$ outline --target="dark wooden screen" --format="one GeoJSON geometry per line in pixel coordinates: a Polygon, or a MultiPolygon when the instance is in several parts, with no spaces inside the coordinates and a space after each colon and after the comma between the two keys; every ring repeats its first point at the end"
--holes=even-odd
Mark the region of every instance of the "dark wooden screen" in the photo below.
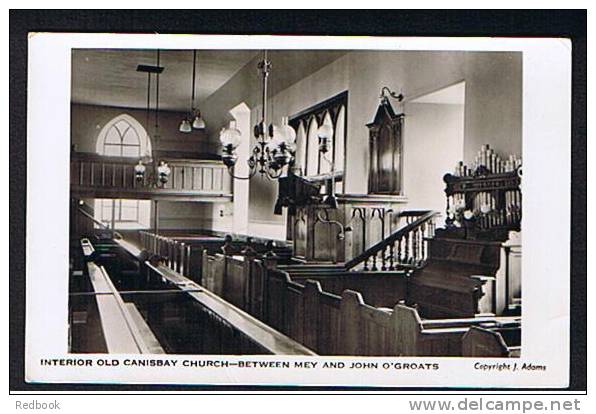
{"type": "Polygon", "coordinates": [[[369,141],[370,160],[369,183],[369,193],[384,194],[393,194],[397,195],[401,194],[402,184],[402,136],[403,114],[396,115],[388,102],[382,102],[378,109],[374,121],[367,125],[369,129],[369,141]]]}
{"type": "MultiPolygon", "coordinates": [[[[329,116],[333,126],[334,134],[329,146],[330,150],[326,156],[334,162],[334,171],[343,172],[345,168],[345,149],[347,130],[347,114],[348,92],[345,91],[302,111],[290,117],[289,124],[297,131],[297,158],[294,165],[299,171],[294,172],[300,175],[315,175],[327,173],[326,168],[330,168],[325,163],[320,154],[310,154],[318,151],[318,140],[309,132],[314,131],[324,122],[325,117],[329,116]],[[317,165],[308,165],[314,161],[317,165]]],[[[338,182],[343,180],[339,177],[338,182]]]]}

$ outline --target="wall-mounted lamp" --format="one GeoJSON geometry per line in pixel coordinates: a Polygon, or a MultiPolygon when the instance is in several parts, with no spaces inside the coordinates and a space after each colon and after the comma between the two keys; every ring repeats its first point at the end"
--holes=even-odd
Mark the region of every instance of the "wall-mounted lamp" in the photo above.
{"type": "Polygon", "coordinates": [[[326,116],[322,125],[318,128],[317,133],[319,141],[319,150],[322,154],[326,154],[329,149],[329,142],[333,137],[334,132],[331,120],[328,116],[326,116]]]}
{"type": "Polygon", "coordinates": [[[389,102],[389,97],[391,97],[398,100],[398,102],[402,102],[404,98],[404,94],[400,93],[399,94],[393,91],[391,91],[389,87],[385,86],[382,86],[380,97],[382,104],[388,104],[389,102]]]}

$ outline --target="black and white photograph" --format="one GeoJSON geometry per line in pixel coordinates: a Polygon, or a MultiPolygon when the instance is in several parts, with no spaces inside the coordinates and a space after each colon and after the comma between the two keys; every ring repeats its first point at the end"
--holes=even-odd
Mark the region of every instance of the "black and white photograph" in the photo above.
{"type": "Polygon", "coordinates": [[[129,50],[77,49],[72,51],[70,196],[69,351],[77,353],[256,354],[301,355],[517,357],[522,351],[521,231],[522,215],[522,53],[484,52],[281,50],[129,50]]]}
{"type": "Polygon", "coordinates": [[[29,183],[52,182],[28,193],[29,243],[26,344],[27,381],[53,383],[220,384],[374,386],[563,387],[568,385],[569,327],[569,236],[559,231],[569,224],[568,200],[570,69],[570,43],[560,39],[448,39],[249,36],[38,34],[29,37],[31,93],[42,92],[29,111],[29,183]],[[56,236],[48,242],[37,227],[51,216],[56,236]],[[47,170],[34,163],[51,150],[59,164],[47,170]],[[53,119],[47,120],[42,107],[53,98],[57,103],[53,119]],[[540,227],[549,219],[549,233],[540,227]],[[42,118],[50,124],[36,126],[42,118]]]}

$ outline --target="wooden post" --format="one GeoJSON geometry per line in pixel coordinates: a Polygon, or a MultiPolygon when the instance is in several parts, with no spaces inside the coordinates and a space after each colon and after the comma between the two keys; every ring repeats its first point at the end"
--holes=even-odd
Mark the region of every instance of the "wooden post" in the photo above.
{"type": "Polygon", "coordinates": [[[501,335],[498,333],[486,329],[475,327],[471,327],[462,339],[462,356],[467,357],[506,357],[510,356],[509,350],[501,335]]]}
{"type": "Polygon", "coordinates": [[[303,344],[318,353],[319,347],[320,313],[320,296],[322,293],[322,289],[319,281],[307,280],[305,286],[303,293],[304,301],[303,305],[304,311],[302,316],[303,322],[303,344]]]}
{"type": "Polygon", "coordinates": [[[395,327],[397,351],[395,355],[402,356],[413,356],[422,355],[421,344],[419,339],[421,328],[421,320],[416,309],[401,304],[397,304],[394,308],[393,313],[393,322],[395,327]]]}
{"type": "Polygon", "coordinates": [[[363,331],[361,327],[360,306],[364,304],[363,298],[359,292],[349,290],[345,290],[342,294],[342,298],[340,306],[340,329],[339,350],[341,355],[362,355],[361,342],[361,335],[363,335],[363,331]]]}
{"type": "Polygon", "coordinates": [[[251,271],[252,263],[255,259],[256,256],[252,255],[247,255],[244,258],[242,269],[243,267],[242,276],[242,286],[243,290],[242,295],[242,300],[243,304],[242,309],[250,313],[250,311],[252,304],[252,276],[251,271]]]}
{"type": "Polygon", "coordinates": [[[154,227],[155,243],[155,249],[157,253],[157,239],[159,228],[159,214],[158,201],[154,199],[154,227]]]}
{"type": "Polygon", "coordinates": [[[213,288],[210,281],[209,262],[209,257],[208,252],[205,248],[201,253],[202,255],[201,282],[202,286],[209,290],[212,290],[213,288]]]}

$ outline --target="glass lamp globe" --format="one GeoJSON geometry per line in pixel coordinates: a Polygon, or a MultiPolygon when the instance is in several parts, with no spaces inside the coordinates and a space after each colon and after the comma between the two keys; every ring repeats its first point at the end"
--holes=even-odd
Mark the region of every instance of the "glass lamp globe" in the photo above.
{"type": "Polygon", "coordinates": [[[157,168],[159,174],[169,175],[171,170],[167,163],[164,161],[160,161],[160,163],[157,168]]]}
{"type": "Polygon", "coordinates": [[[188,133],[192,132],[192,128],[191,124],[189,120],[185,118],[185,119],[182,120],[179,126],[179,132],[184,133],[188,133]]]}
{"type": "Polygon", "coordinates": [[[204,120],[202,117],[200,112],[197,112],[192,124],[192,128],[195,129],[201,130],[206,128],[206,125],[204,120]]]}
{"type": "Polygon", "coordinates": [[[169,166],[168,165],[165,161],[160,161],[160,163],[157,168],[157,170],[160,182],[164,183],[165,184],[168,180],[171,171],[169,166]]]}
{"type": "Polygon", "coordinates": [[[146,169],[145,165],[143,164],[143,160],[139,160],[138,164],[135,165],[134,170],[136,174],[141,174],[141,175],[145,173],[146,169]]]}
{"type": "Polygon", "coordinates": [[[322,153],[326,153],[329,149],[329,142],[333,136],[333,128],[331,124],[327,120],[318,128],[317,133],[319,140],[319,151],[322,153]]]}
{"type": "Polygon", "coordinates": [[[283,117],[282,122],[281,129],[285,137],[286,144],[294,144],[296,140],[296,132],[288,123],[288,117],[283,117]]]}
{"type": "Polygon", "coordinates": [[[319,127],[317,133],[317,134],[320,139],[324,139],[328,140],[332,138],[333,136],[333,127],[329,123],[325,123],[319,127]]]}
{"type": "Polygon", "coordinates": [[[267,143],[265,147],[265,151],[273,156],[273,155],[279,151],[279,142],[275,141],[272,139],[271,141],[267,143]]]}
{"type": "Polygon", "coordinates": [[[283,127],[279,127],[275,125],[274,124],[272,128],[273,131],[273,135],[270,143],[274,143],[277,147],[283,144],[287,145],[288,143],[288,138],[283,127]]]}
{"type": "Polygon", "coordinates": [[[142,158],[134,168],[136,181],[140,181],[143,180],[145,174],[146,168],[144,164],[142,158]]]}
{"type": "Polygon", "coordinates": [[[241,133],[236,127],[235,121],[231,121],[228,127],[221,130],[220,135],[220,141],[224,147],[231,147],[235,149],[240,145],[241,139],[241,133]]]}

